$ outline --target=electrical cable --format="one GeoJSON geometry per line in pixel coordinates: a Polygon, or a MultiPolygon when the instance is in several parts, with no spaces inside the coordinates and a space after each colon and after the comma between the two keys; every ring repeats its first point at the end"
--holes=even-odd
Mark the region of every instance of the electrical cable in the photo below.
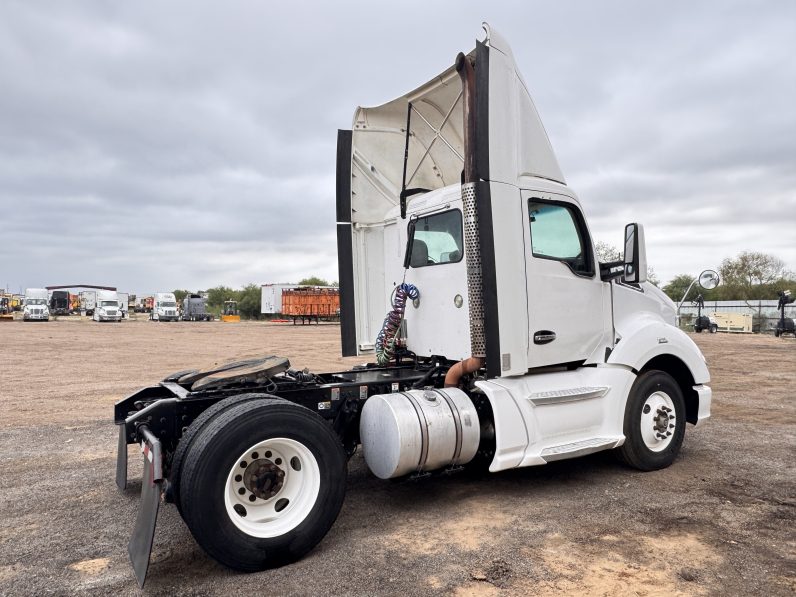
{"type": "Polygon", "coordinates": [[[382,366],[386,365],[393,359],[395,352],[395,342],[404,316],[407,298],[414,300],[419,297],[419,290],[412,284],[401,282],[393,291],[391,299],[392,307],[385,318],[383,325],[376,339],[375,346],[377,363],[382,366]]]}

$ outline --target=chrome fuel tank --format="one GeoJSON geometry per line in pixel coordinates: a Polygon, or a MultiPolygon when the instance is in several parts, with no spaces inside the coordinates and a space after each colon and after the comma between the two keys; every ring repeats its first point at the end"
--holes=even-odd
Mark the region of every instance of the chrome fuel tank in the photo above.
{"type": "Polygon", "coordinates": [[[384,479],[397,477],[414,472],[428,471],[468,463],[476,454],[480,439],[479,419],[475,407],[467,394],[456,388],[418,390],[373,396],[364,404],[360,424],[360,435],[366,464],[376,476],[384,479]]]}

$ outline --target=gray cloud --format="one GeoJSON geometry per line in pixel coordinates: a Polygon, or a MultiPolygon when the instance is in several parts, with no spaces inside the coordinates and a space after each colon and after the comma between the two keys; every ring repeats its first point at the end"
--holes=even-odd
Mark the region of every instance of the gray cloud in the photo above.
{"type": "Polygon", "coordinates": [[[774,252],[796,271],[796,110],[796,8],[788,3],[709,2],[697,4],[615,2],[550,5],[521,2],[499,4],[406,2],[373,10],[369,3],[223,3],[172,2],[166,5],[30,3],[16,1],[0,8],[0,234],[5,248],[0,261],[0,286],[19,287],[81,281],[113,284],[133,292],[290,280],[314,273],[337,279],[334,219],[335,129],[349,127],[355,106],[379,104],[415,87],[450,64],[457,51],[472,48],[481,20],[488,20],[510,41],[570,184],[578,192],[596,238],[618,244],[625,221],[645,222],[649,257],[663,279],[716,264],[721,258],[748,249],[774,252]]]}

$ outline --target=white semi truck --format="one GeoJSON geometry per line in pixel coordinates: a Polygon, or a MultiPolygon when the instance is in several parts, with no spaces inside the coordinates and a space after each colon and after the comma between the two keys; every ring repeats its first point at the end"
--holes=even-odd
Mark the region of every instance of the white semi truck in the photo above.
{"type": "Polygon", "coordinates": [[[174,293],[164,292],[155,293],[153,310],[150,314],[150,319],[157,321],[179,321],[179,315],[176,298],[174,293]]]}
{"type": "Polygon", "coordinates": [[[175,503],[196,540],[210,556],[235,570],[253,571],[299,559],[320,541],[336,519],[345,495],[347,460],[361,444],[367,466],[380,479],[484,466],[495,473],[611,449],[632,468],[650,471],[669,466],[679,453],[687,423],[699,425],[710,416],[711,393],[705,358],[690,338],[674,326],[675,305],[647,281],[643,227],[635,222],[624,227],[624,260],[599,264],[580,202],[567,184],[507,42],[487,26],[485,39],[441,74],[415,90],[381,106],[356,110],[352,130],[338,132],[337,217],[343,355],[369,357],[373,361],[348,371],[324,374],[292,369],[284,357],[251,359],[204,371],[181,371],[116,403],[114,420],[120,426],[116,484],[127,486],[127,444],[139,445],[144,453],[142,503],[129,549],[137,579],[144,583],[161,496],[175,503]]]}
{"type": "Polygon", "coordinates": [[[115,322],[120,322],[123,315],[119,305],[119,296],[116,291],[106,290],[98,290],[96,293],[96,305],[92,314],[93,321],[102,322],[108,321],[115,322]]]}
{"type": "Polygon", "coordinates": [[[25,290],[23,313],[23,321],[48,321],[50,315],[48,306],[49,300],[48,291],[43,288],[29,288],[25,290]]]}

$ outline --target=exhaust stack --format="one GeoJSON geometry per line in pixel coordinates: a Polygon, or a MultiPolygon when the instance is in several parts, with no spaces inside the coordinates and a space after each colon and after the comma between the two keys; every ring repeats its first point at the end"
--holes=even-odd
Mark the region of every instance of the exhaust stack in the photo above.
{"type": "Polygon", "coordinates": [[[475,72],[470,58],[461,53],[457,57],[455,67],[460,76],[463,91],[464,147],[464,163],[462,193],[464,217],[464,237],[468,282],[469,302],[468,300],[472,357],[450,368],[445,378],[445,387],[456,387],[462,375],[476,371],[485,365],[485,344],[484,315],[480,242],[476,206],[476,184],[478,180],[475,158],[475,72]]]}

